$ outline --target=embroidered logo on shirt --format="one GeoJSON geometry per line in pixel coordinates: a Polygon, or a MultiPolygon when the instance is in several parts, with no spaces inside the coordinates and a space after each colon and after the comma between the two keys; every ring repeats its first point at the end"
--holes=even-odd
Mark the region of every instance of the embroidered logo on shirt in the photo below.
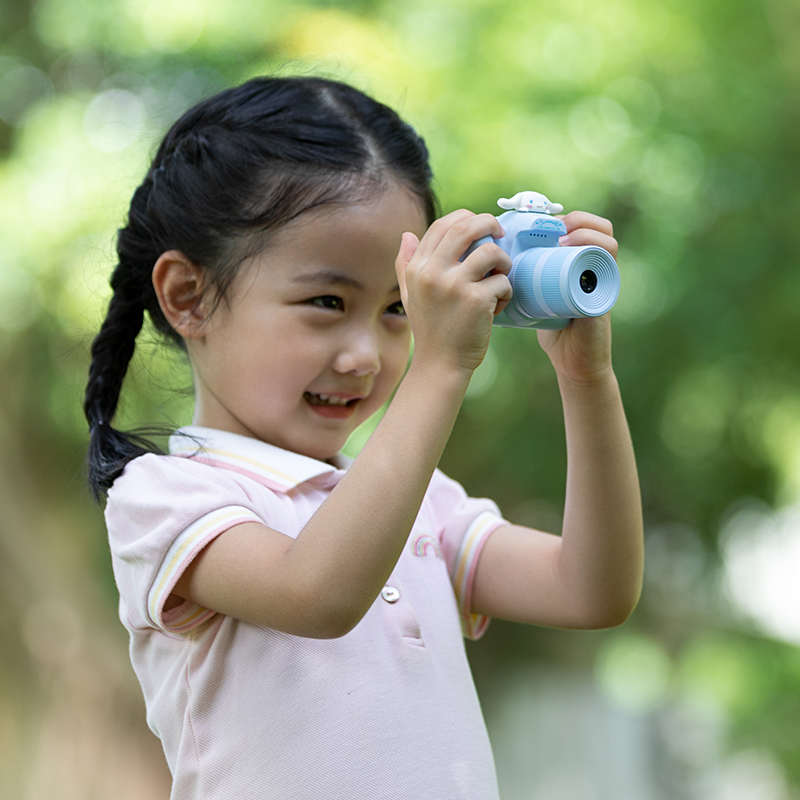
{"type": "Polygon", "coordinates": [[[417,556],[433,556],[442,560],[442,555],[437,541],[428,535],[419,535],[412,541],[412,552],[417,556]]]}

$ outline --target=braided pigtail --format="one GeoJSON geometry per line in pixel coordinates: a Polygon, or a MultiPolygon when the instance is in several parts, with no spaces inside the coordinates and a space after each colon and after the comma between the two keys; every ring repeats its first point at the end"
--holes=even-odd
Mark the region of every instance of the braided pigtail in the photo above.
{"type": "MultiPolygon", "coordinates": [[[[129,460],[149,451],[133,438],[113,428],[111,424],[116,411],[124,378],[135,348],[135,341],[143,323],[144,307],[140,299],[126,297],[124,291],[115,285],[107,316],[91,348],[91,362],[84,402],[84,412],[90,427],[90,440],[87,457],[88,481],[96,501],[109,488],[129,460]]],[[[115,277],[120,273],[118,268],[115,277]]]]}
{"type": "Polygon", "coordinates": [[[116,430],[112,425],[125,376],[136,345],[136,339],[143,325],[145,308],[153,306],[154,300],[150,274],[158,254],[154,243],[144,249],[139,242],[142,218],[148,203],[152,182],[149,177],[135,193],[131,204],[129,225],[119,231],[117,245],[119,260],[110,281],[113,292],[106,317],[92,345],[89,377],[84,398],[84,413],[89,424],[90,438],[87,456],[87,478],[91,491],[98,502],[130,460],[148,452],[159,451],[141,436],[116,430]],[[141,256],[143,249],[151,251],[141,256]],[[138,253],[140,258],[131,258],[138,253]]]}

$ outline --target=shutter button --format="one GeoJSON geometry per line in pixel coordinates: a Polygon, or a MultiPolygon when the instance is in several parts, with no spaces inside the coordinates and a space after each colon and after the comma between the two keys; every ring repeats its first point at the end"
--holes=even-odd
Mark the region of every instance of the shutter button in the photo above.
{"type": "Polygon", "coordinates": [[[390,603],[394,603],[401,597],[399,592],[396,588],[389,586],[385,586],[381,592],[381,596],[386,602],[390,603]]]}

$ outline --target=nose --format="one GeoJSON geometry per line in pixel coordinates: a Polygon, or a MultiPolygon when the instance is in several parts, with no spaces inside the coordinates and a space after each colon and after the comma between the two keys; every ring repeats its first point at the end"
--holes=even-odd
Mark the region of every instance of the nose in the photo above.
{"type": "Polygon", "coordinates": [[[333,366],[336,371],[342,373],[351,373],[361,376],[377,374],[381,368],[379,338],[367,325],[348,331],[336,355],[333,366]]]}

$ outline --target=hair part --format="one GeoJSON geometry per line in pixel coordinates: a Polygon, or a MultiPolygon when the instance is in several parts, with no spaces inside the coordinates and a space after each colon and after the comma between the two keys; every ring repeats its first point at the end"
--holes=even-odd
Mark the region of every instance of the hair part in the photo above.
{"type": "Polygon", "coordinates": [[[225,300],[243,262],[267,246],[271,236],[296,217],[320,206],[363,200],[396,182],[418,199],[429,224],[438,215],[426,143],[394,111],[347,84],[320,78],[280,78],[260,77],[214,95],[188,110],[166,133],[142,184],[134,192],[126,224],[117,235],[118,262],[111,277],[112,295],[105,321],[93,342],[84,410],[90,429],[86,479],[98,502],[130,460],[148,452],[161,452],[140,434],[123,432],[111,427],[125,377],[146,312],[159,332],[183,349],[183,340],[164,317],[152,283],[152,269],[162,253],[176,249],[206,274],[206,292],[213,292],[211,310],[225,300]]]}

